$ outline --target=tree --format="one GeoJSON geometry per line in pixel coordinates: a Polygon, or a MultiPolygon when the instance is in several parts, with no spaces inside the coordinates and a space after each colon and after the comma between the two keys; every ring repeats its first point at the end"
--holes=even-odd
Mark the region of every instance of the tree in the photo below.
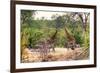
{"type": "Polygon", "coordinates": [[[26,24],[30,25],[32,21],[32,18],[35,18],[32,16],[34,16],[36,11],[34,10],[21,10],[21,24],[26,24]]]}
{"type": "Polygon", "coordinates": [[[55,25],[56,29],[65,27],[66,22],[67,22],[69,17],[67,15],[63,15],[61,16],[57,16],[55,19],[55,23],[56,27],[55,25]]]}
{"type": "Polygon", "coordinates": [[[82,13],[84,12],[76,12],[72,13],[72,19],[73,17],[75,21],[78,17],[79,17],[81,21],[83,29],[83,31],[86,31],[88,18],[90,14],[88,13],[84,13],[86,12],[82,13]]]}

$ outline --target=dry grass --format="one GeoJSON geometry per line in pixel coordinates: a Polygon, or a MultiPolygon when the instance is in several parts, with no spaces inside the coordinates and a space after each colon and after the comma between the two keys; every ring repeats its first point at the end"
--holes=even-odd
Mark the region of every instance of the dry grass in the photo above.
{"type": "Polygon", "coordinates": [[[24,51],[22,55],[22,61],[23,63],[30,62],[41,62],[45,60],[46,61],[64,61],[75,60],[86,59],[89,57],[84,57],[83,53],[82,55],[83,51],[81,48],[77,48],[74,50],[69,49],[65,48],[55,48],[55,52],[52,51],[47,54],[48,55],[42,56],[41,56],[39,52],[32,52],[27,48],[25,49],[24,50],[24,51]]]}

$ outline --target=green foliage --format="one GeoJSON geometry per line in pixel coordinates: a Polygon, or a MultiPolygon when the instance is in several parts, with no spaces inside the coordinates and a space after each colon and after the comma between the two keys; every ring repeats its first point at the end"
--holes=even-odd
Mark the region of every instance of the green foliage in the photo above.
{"type": "Polygon", "coordinates": [[[35,15],[35,11],[33,10],[21,10],[21,23],[22,25],[26,24],[31,25],[33,19],[34,19],[33,15],[35,15]]]}
{"type": "Polygon", "coordinates": [[[58,32],[57,37],[57,41],[56,46],[59,47],[64,47],[66,40],[65,34],[64,30],[60,29],[58,32]]]}
{"type": "MultiPolygon", "coordinates": [[[[42,33],[39,29],[29,28],[23,28],[25,29],[21,32],[23,36],[21,39],[22,43],[23,44],[23,42],[26,47],[31,47],[29,48],[33,47],[34,47],[34,46],[42,36],[43,35],[43,31],[42,33]]],[[[24,45],[22,45],[22,46],[23,46],[24,45]]]]}
{"type": "Polygon", "coordinates": [[[82,35],[83,35],[82,27],[78,24],[77,23],[75,27],[77,28],[74,28],[73,33],[74,36],[76,40],[77,45],[78,44],[80,44],[80,46],[82,46],[84,42],[83,43],[84,40],[82,35]]]}
{"type": "Polygon", "coordinates": [[[76,41],[77,44],[81,44],[79,45],[86,48],[89,48],[89,24],[87,24],[87,31],[84,32],[82,28],[81,21],[79,20],[75,22],[73,20],[71,17],[71,14],[69,13],[66,14],[61,16],[52,16],[52,19],[51,20],[43,19],[45,18],[41,19],[36,19],[36,20],[34,19],[35,13],[37,11],[22,10],[21,13],[21,47],[22,49],[27,47],[31,48],[35,48],[34,47],[40,40],[44,38],[47,39],[52,36],[55,32],[56,28],[58,30],[57,37],[56,47],[64,47],[64,45],[67,41],[68,37],[67,39],[65,33],[64,28],[67,27],[70,32],[69,34],[70,34],[75,37],[76,41]]]}
{"type": "Polygon", "coordinates": [[[89,27],[89,23],[87,26],[87,30],[88,31],[84,32],[84,44],[85,48],[89,48],[90,44],[90,37],[88,36],[90,36],[89,32],[90,34],[89,27]]]}

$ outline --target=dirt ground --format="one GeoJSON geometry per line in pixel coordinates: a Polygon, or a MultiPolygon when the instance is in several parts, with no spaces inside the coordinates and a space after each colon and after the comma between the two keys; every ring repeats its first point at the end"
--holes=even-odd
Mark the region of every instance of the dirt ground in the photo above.
{"type": "Polygon", "coordinates": [[[20,62],[24,63],[37,62],[51,61],[64,61],[77,60],[87,59],[89,57],[86,57],[82,54],[83,52],[82,48],[75,48],[75,50],[73,50],[65,48],[55,48],[55,51],[51,51],[49,52],[45,55],[41,55],[40,52],[30,50],[27,48],[25,49],[24,50],[24,51],[22,55],[22,61],[20,62]]]}

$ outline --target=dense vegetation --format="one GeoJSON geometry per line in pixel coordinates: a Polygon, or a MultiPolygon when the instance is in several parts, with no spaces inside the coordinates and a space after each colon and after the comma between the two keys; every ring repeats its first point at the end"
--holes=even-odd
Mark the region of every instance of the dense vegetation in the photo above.
{"type": "Polygon", "coordinates": [[[65,42],[67,42],[67,39],[65,33],[64,28],[67,28],[70,34],[71,35],[75,37],[77,45],[78,44],[80,44],[80,46],[85,48],[89,48],[89,16],[88,14],[90,13],[78,13],[66,12],[66,14],[62,15],[53,15],[51,18],[51,20],[46,19],[42,17],[41,19],[34,19],[36,12],[37,12],[39,11],[29,10],[21,10],[21,48],[22,50],[26,48],[35,48],[35,45],[41,40],[45,38],[46,39],[47,39],[52,36],[55,32],[56,29],[58,31],[56,39],[57,39],[56,46],[57,47],[64,47],[65,42]],[[80,14],[88,15],[86,23],[84,24],[82,17],[82,15],[80,14]]]}

